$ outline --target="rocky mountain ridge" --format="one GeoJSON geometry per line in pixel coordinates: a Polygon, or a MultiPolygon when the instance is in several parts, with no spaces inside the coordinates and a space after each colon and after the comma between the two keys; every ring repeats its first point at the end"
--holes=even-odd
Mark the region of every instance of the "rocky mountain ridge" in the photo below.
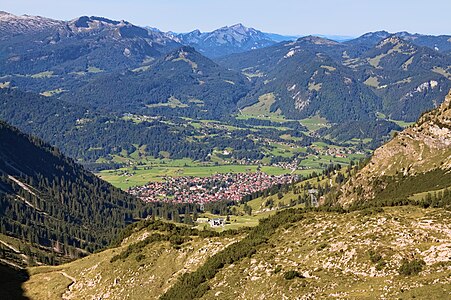
{"type": "Polygon", "coordinates": [[[398,134],[390,141],[376,150],[367,165],[353,178],[344,185],[342,189],[342,194],[339,199],[340,204],[347,206],[357,201],[370,201],[376,197],[388,184],[385,178],[390,177],[400,176],[409,178],[437,170],[447,173],[451,172],[451,94],[448,94],[444,101],[438,108],[425,113],[420,118],[416,124],[406,129],[398,134]]]}
{"type": "Polygon", "coordinates": [[[263,48],[272,45],[276,43],[270,36],[256,29],[247,27],[240,23],[230,26],[226,26],[210,32],[202,32],[197,30],[187,33],[177,34],[176,36],[181,43],[187,45],[192,46],[201,53],[208,57],[213,58],[228,55],[234,53],[243,52],[255,49],[263,48]]]}

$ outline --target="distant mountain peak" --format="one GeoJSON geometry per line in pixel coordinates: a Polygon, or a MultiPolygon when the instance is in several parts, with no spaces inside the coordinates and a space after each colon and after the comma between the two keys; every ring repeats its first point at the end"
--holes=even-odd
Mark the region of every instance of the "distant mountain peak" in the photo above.
{"type": "Polygon", "coordinates": [[[398,45],[404,45],[408,44],[408,42],[400,36],[393,34],[379,42],[376,46],[376,48],[381,48],[387,45],[387,44],[398,45]]]}
{"type": "Polygon", "coordinates": [[[189,58],[187,57],[195,59],[195,57],[199,57],[200,54],[192,47],[190,46],[182,46],[170,52],[164,57],[164,61],[171,61],[180,59],[185,60],[189,58]]]}
{"type": "Polygon", "coordinates": [[[238,24],[235,24],[229,27],[229,28],[234,30],[236,31],[247,32],[251,30],[255,30],[254,28],[250,28],[245,26],[241,23],[236,23],[238,24]]]}
{"type": "MultiPolygon", "coordinates": [[[[81,16],[69,21],[55,20],[37,16],[16,16],[9,14],[0,14],[0,39],[4,44],[11,45],[6,52],[21,58],[15,64],[22,65],[26,68],[34,68],[36,72],[48,70],[57,65],[62,63],[74,69],[86,68],[85,58],[98,68],[104,70],[122,68],[139,67],[143,61],[162,57],[174,48],[181,46],[173,37],[164,33],[137,26],[127,21],[121,20],[112,20],[97,16],[81,16]],[[25,47],[14,45],[9,37],[16,35],[27,35],[22,39],[25,47]],[[43,52],[56,59],[48,59],[42,62],[43,52]]],[[[2,65],[2,73],[6,68],[2,65]]]]}
{"type": "Polygon", "coordinates": [[[190,46],[183,46],[179,48],[174,50],[174,51],[171,52],[173,53],[199,53],[195,50],[196,49],[190,46]]]}
{"type": "Polygon", "coordinates": [[[18,16],[1,10],[0,15],[0,35],[11,33],[17,34],[21,34],[26,32],[39,31],[58,27],[65,23],[62,21],[52,19],[39,16],[34,16],[26,15],[18,16]]]}
{"type": "Polygon", "coordinates": [[[217,57],[235,53],[237,53],[273,45],[275,42],[266,34],[253,28],[247,27],[240,23],[229,26],[225,26],[210,32],[200,32],[198,29],[187,33],[178,34],[177,37],[182,44],[193,46],[200,52],[205,55],[211,57],[217,57]]]}
{"type": "Polygon", "coordinates": [[[303,37],[302,37],[297,40],[297,42],[301,42],[313,44],[318,45],[335,45],[339,44],[338,42],[325,38],[320,37],[311,35],[303,37]]]}
{"type": "Polygon", "coordinates": [[[212,34],[216,35],[219,33],[225,33],[229,35],[233,35],[236,34],[245,36],[250,35],[260,34],[264,35],[261,32],[253,28],[244,26],[242,23],[238,23],[230,26],[225,26],[209,33],[212,34]]]}
{"type": "Polygon", "coordinates": [[[371,47],[375,45],[381,41],[382,40],[390,36],[392,34],[386,31],[376,31],[374,32],[369,32],[364,34],[359,37],[346,42],[346,43],[351,44],[363,44],[368,45],[371,47]]]}
{"type": "Polygon", "coordinates": [[[69,26],[73,28],[82,29],[87,29],[85,30],[91,29],[108,26],[110,27],[121,26],[132,25],[128,22],[123,20],[119,21],[111,20],[106,18],[93,16],[90,17],[86,16],[82,16],[80,17],[69,21],[69,26]]]}
{"type": "Polygon", "coordinates": [[[390,33],[386,31],[382,30],[383,31],[370,32],[366,33],[361,36],[361,38],[366,38],[381,37],[385,37],[390,35],[390,33]]]}
{"type": "Polygon", "coordinates": [[[406,31],[400,31],[402,32],[398,32],[394,35],[402,37],[409,36],[412,34],[406,31]]]}
{"type": "Polygon", "coordinates": [[[248,28],[241,23],[237,23],[229,27],[234,28],[248,28]]]}

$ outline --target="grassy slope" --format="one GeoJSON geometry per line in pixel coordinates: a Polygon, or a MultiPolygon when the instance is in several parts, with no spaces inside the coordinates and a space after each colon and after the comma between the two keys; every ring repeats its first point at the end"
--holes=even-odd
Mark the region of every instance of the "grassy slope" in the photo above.
{"type": "MultiPolygon", "coordinates": [[[[383,212],[367,215],[357,212],[345,214],[329,213],[306,213],[303,219],[290,226],[281,226],[270,238],[268,242],[259,246],[256,254],[224,267],[208,284],[210,288],[202,299],[293,299],[298,297],[313,298],[377,299],[412,298],[447,299],[451,294],[451,264],[448,259],[451,254],[451,212],[440,209],[422,209],[414,207],[384,208],[383,212]],[[407,277],[399,275],[398,270],[402,258],[422,259],[427,263],[420,275],[407,277]],[[368,253],[371,249],[380,253],[385,264],[380,270],[376,269],[377,264],[371,261],[368,253]],[[307,278],[284,279],[283,274],[294,269],[307,278]],[[281,272],[274,273],[278,265],[281,272]]],[[[26,294],[33,299],[59,299],[63,296],[80,299],[106,297],[110,299],[155,299],[171,286],[182,273],[195,270],[204,263],[206,259],[232,242],[239,240],[239,236],[235,238],[195,238],[178,249],[173,248],[168,242],[158,242],[147,246],[140,252],[147,257],[138,263],[135,252],[123,261],[110,262],[111,257],[124,249],[127,244],[57,267],[40,267],[30,269],[31,278],[24,285],[26,294]]],[[[140,239],[145,232],[138,232],[125,243],[130,243],[140,239]]]]}
{"type": "Polygon", "coordinates": [[[364,216],[359,212],[348,214],[322,213],[309,213],[307,218],[288,228],[279,228],[266,245],[262,246],[254,256],[222,269],[209,284],[211,289],[201,299],[308,299],[331,298],[362,299],[409,299],[413,297],[426,299],[446,299],[451,297],[451,264],[447,256],[451,254],[450,244],[451,238],[449,234],[451,213],[441,210],[427,210],[411,207],[386,208],[384,212],[375,215],[364,216]],[[414,258],[425,259],[427,265],[418,276],[407,277],[399,275],[398,270],[402,258],[414,258]],[[377,263],[371,262],[368,251],[373,250],[381,254],[386,264],[380,271],[376,270],[377,263]],[[293,269],[305,275],[306,279],[285,280],[282,274],[293,269]],[[278,265],[281,272],[274,273],[278,265]],[[441,258],[448,262],[440,263],[441,258]]]}
{"type": "MultiPolygon", "coordinates": [[[[275,95],[272,93],[268,93],[270,94],[265,94],[260,96],[257,103],[242,109],[242,114],[244,115],[255,116],[260,116],[264,115],[268,116],[272,114],[271,110],[271,106],[275,103],[275,95]]],[[[273,113],[276,115],[280,115],[280,113],[273,113]]]]}
{"type": "Polygon", "coordinates": [[[240,239],[240,236],[207,238],[193,237],[193,240],[182,245],[181,249],[176,249],[167,242],[158,242],[147,245],[141,252],[131,254],[128,258],[111,263],[109,259],[125,250],[127,246],[146,237],[149,233],[144,229],[127,240],[118,248],[108,249],[104,251],[70,263],[54,267],[37,267],[29,269],[31,279],[24,284],[25,295],[33,299],[59,299],[63,298],[82,299],[98,299],[102,298],[115,299],[155,299],[174,283],[180,274],[197,269],[207,258],[221,250],[227,245],[240,239]],[[139,254],[145,255],[145,258],[139,261],[135,257],[139,254]]]}

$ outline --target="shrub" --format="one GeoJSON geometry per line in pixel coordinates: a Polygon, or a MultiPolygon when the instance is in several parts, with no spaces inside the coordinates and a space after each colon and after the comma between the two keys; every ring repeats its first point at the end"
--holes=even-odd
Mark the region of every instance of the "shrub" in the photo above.
{"type": "Polygon", "coordinates": [[[321,243],[321,244],[317,246],[317,251],[320,251],[326,248],[328,245],[327,243],[321,243]]]}
{"type": "Polygon", "coordinates": [[[362,210],[361,209],[360,216],[364,217],[365,216],[377,215],[376,214],[384,212],[384,210],[380,207],[372,207],[370,208],[366,208],[362,210]]]}
{"type": "Polygon", "coordinates": [[[426,263],[422,260],[414,260],[410,261],[406,259],[402,259],[401,265],[398,271],[402,275],[409,276],[413,275],[417,275],[422,271],[425,264],[426,263]]]}
{"type": "Polygon", "coordinates": [[[385,268],[385,267],[387,263],[383,260],[379,261],[376,265],[376,270],[380,271],[385,268]]]}
{"type": "Polygon", "coordinates": [[[291,280],[295,278],[305,278],[304,276],[297,271],[291,270],[292,271],[288,271],[284,273],[284,279],[289,280],[291,280]]]}
{"type": "Polygon", "coordinates": [[[282,266],[281,265],[277,265],[275,269],[274,270],[274,274],[278,274],[282,269],[282,266]]]}
{"type": "Polygon", "coordinates": [[[169,239],[170,243],[175,246],[178,246],[182,244],[186,241],[190,239],[182,236],[176,235],[172,235],[169,239]]]}
{"type": "Polygon", "coordinates": [[[382,260],[382,256],[378,253],[377,254],[374,250],[370,250],[368,251],[368,255],[369,257],[371,262],[374,263],[378,263],[382,260]]]}
{"type": "Polygon", "coordinates": [[[143,254],[138,254],[135,258],[137,262],[139,262],[144,259],[145,259],[145,255],[143,254]]]}

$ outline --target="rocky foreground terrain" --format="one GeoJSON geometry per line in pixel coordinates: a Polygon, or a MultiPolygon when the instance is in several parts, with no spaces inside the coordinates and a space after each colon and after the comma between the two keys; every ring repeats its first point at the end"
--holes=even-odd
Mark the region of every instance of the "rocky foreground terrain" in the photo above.
{"type": "MultiPolygon", "coordinates": [[[[341,299],[407,299],[414,298],[445,299],[451,296],[451,212],[440,209],[424,209],[407,206],[340,214],[336,213],[304,213],[302,220],[281,227],[251,256],[224,267],[208,283],[209,289],[201,299],[316,299],[320,298],[341,299]]],[[[218,237],[201,239],[197,237],[174,248],[169,242],[150,243],[139,251],[131,253],[127,258],[110,262],[112,258],[126,249],[127,245],[135,243],[153,234],[144,229],[123,242],[121,246],[98,253],[74,262],[56,267],[39,267],[31,269],[31,278],[24,285],[27,295],[34,299],[157,299],[175,283],[181,274],[193,271],[205,262],[208,258],[241,239],[240,235],[233,237],[218,237]],[[42,285],[49,287],[43,291],[42,285]]]]}

